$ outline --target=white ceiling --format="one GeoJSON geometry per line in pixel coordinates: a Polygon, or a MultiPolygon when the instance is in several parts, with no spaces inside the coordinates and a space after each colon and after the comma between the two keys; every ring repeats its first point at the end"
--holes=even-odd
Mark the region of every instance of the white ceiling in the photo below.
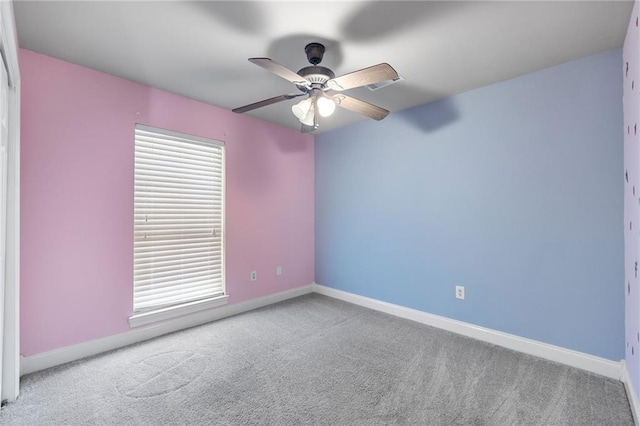
{"type": "MultiPolygon", "coordinates": [[[[21,47],[229,109],[278,95],[297,92],[292,84],[247,61],[248,57],[268,57],[294,71],[308,65],[303,47],[314,40],[325,44],[327,50],[322,63],[339,75],[382,62],[389,62],[406,80],[374,92],[364,88],[348,90],[347,94],[381,106],[394,112],[623,45],[633,1],[497,1],[411,1],[407,2],[355,1],[276,2],[272,1],[194,1],[17,1],[13,3],[19,42],[21,47]]],[[[290,109],[295,99],[257,109],[248,114],[292,128],[300,128],[290,109]]],[[[340,108],[332,117],[321,120],[318,133],[369,119],[340,108]]]]}

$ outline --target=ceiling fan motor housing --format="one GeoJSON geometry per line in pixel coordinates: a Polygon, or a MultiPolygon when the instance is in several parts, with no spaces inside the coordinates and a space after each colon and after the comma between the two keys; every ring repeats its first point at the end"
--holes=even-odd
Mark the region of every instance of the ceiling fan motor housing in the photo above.
{"type": "Polygon", "coordinates": [[[308,60],[311,64],[316,65],[322,61],[325,50],[325,46],[319,43],[313,42],[305,45],[305,51],[308,60]]]}
{"type": "Polygon", "coordinates": [[[298,70],[297,74],[303,77],[311,83],[323,84],[330,79],[334,78],[335,74],[329,69],[325,67],[321,66],[308,66],[298,70]]]}

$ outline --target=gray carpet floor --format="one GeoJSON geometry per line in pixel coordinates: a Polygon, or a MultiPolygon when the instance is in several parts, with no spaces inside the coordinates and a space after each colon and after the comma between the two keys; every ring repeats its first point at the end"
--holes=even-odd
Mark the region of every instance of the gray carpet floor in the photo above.
{"type": "Polygon", "coordinates": [[[25,425],[321,425],[632,425],[633,421],[623,384],[610,379],[315,294],[311,294],[271,306],[23,377],[20,398],[0,411],[0,424],[25,425]]]}

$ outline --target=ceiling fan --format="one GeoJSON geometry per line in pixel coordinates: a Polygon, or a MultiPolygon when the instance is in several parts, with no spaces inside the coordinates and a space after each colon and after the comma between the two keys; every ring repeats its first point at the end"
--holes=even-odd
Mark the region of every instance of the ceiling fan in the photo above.
{"type": "Polygon", "coordinates": [[[389,114],[388,110],[361,100],[345,95],[340,92],[350,89],[372,84],[395,80],[399,78],[397,73],[388,63],[382,63],[337,77],[330,69],[319,65],[322,60],[325,49],[324,45],[314,42],[306,45],[305,52],[311,65],[301,69],[296,73],[268,58],[249,58],[249,61],[293,83],[301,93],[285,94],[233,109],[234,113],[242,113],[283,101],[299,97],[306,96],[303,100],[292,106],[292,112],[300,120],[302,133],[310,132],[318,128],[318,116],[327,117],[334,112],[336,105],[351,111],[365,115],[376,120],[381,120],[389,114]]]}

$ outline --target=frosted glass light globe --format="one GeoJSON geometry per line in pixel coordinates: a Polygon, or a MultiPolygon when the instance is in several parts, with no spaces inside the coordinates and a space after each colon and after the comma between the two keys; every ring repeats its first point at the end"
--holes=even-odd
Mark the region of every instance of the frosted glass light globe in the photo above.
{"type": "Polygon", "coordinates": [[[305,119],[308,114],[310,110],[312,105],[312,101],[310,98],[306,98],[298,103],[293,105],[291,109],[293,114],[301,121],[305,119]]]}
{"type": "Polygon", "coordinates": [[[317,104],[318,113],[323,117],[328,117],[332,115],[336,107],[335,103],[332,99],[322,96],[317,99],[316,105],[317,104]]]}
{"type": "Polygon", "coordinates": [[[300,119],[300,122],[305,125],[310,126],[314,126],[314,108],[312,107],[309,111],[304,118],[300,119]]]}

